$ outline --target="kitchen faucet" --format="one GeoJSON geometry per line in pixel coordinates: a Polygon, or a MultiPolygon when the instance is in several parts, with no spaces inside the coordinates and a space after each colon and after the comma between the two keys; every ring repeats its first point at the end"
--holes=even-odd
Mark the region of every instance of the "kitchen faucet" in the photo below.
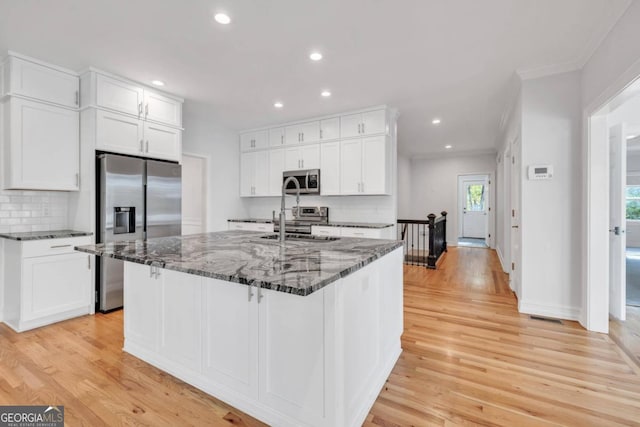
{"type": "Polygon", "coordinates": [[[289,182],[293,182],[295,184],[297,192],[296,197],[296,207],[300,206],[299,205],[300,191],[300,186],[298,180],[292,176],[285,179],[282,186],[281,207],[279,218],[279,240],[282,246],[284,245],[285,239],[285,224],[286,220],[285,209],[285,204],[286,188],[289,182]]]}

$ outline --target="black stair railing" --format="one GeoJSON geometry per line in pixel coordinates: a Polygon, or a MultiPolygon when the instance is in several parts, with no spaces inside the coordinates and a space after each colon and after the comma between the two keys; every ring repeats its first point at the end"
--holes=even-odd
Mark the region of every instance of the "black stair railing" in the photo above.
{"type": "Polygon", "coordinates": [[[429,214],[425,220],[398,219],[398,239],[404,241],[404,260],[406,264],[417,265],[423,265],[428,268],[435,269],[440,256],[447,251],[446,232],[446,222],[447,212],[443,211],[438,219],[435,214],[429,214]]]}

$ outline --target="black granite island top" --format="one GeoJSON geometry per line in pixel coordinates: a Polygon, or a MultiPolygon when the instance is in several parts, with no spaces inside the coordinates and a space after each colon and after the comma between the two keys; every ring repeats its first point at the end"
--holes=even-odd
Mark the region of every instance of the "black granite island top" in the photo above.
{"type": "MultiPolygon", "coordinates": [[[[387,223],[371,223],[349,222],[343,222],[331,221],[327,223],[321,223],[313,224],[319,226],[338,227],[361,228],[368,228],[379,229],[391,227],[395,224],[387,223]]],[[[228,219],[227,222],[235,222],[258,223],[273,223],[273,219],[257,218],[247,218],[243,219],[228,219]]]]}
{"type": "Polygon", "coordinates": [[[359,269],[401,246],[403,242],[390,240],[354,238],[340,238],[336,240],[299,241],[288,240],[282,248],[277,240],[260,238],[275,235],[249,231],[224,231],[220,232],[132,241],[80,246],[76,250],[101,256],[105,256],[141,264],[152,265],[171,270],[249,285],[259,285],[263,288],[305,296],[359,269]]]}
{"type": "Polygon", "coordinates": [[[0,237],[13,240],[22,241],[52,239],[63,238],[87,236],[91,236],[93,233],[89,232],[70,230],[56,230],[54,231],[40,231],[26,232],[4,233],[0,233],[0,237]]]}

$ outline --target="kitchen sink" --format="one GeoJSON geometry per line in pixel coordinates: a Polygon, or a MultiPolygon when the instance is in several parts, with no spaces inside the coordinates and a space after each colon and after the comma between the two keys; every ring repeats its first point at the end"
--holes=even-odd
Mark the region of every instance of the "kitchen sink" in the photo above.
{"type": "MultiPolygon", "coordinates": [[[[325,236],[308,235],[302,234],[292,234],[290,233],[285,235],[285,241],[289,240],[292,241],[303,241],[326,242],[335,241],[340,239],[339,237],[325,236]]],[[[261,239],[276,240],[276,242],[279,238],[279,235],[275,234],[273,235],[262,236],[261,239]]]]}

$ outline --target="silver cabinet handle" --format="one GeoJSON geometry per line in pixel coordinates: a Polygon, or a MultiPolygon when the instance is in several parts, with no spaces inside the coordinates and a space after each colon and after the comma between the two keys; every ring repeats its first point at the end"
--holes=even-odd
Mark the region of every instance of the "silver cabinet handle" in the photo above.
{"type": "Polygon", "coordinates": [[[67,244],[63,245],[54,245],[50,246],[51,249],[62,248],[69,247],[73,246],[70,244],[67,244]]]}
{"type": "Polygon", "coordinates": [[[250,302],[254,294],[252,291],[252,286],[250,283],[248,286],[248,301],[250,302]]]}
{"type": "Polygon", "coordinates": [[[147,103],[145,107],[145,119],[148,116],[149,112],[149,104],[147,103]]]}
{"type": "Polygon", "coordinates": [[[153,278],[154,276],[154,266],[150,265],[150,278],[153,278]]]}
{"type": "Polygon", "coordinates": [[[75,175],[76,187],[79,187],[79,173],[76,173],[75,175]]]}
{"type": "Polygon", "coordinates": [[[146,153],[150,152],[149,151],[149,142],[147,139],[146,144],[146,153]]]}
{"type": "Polygon", "coordinates": [[[366,124],[362,123],[362,132],[364,135],[365,131],[365,125],[366,124]]]}
{"type": "Polygon", "coordinates": [[[365,186],[363,181],[361,184],[361,191],[364,192],[365,192],[365,186]]]}
{"type": "Polygon", "coordinates": [[[140,140],[140,152],[142,152],[143,154],[144,150],[144,141],[142,140],[140,140]]]}
{"type": "Polygon", "coordinates": [[[301,133],[302,142],[304,142],[304,133],[301,133]]]}
{"type": "Polygon", "coordinates": [[[358,123],[358,134],[362,133],[361,132],[361,125],[362,124],[358,123]]]}
{"type": "Polygon", "coordinates": [[[304,159],[301,160],[301,166],[303,170],[304,168],[304,159]]]}
{"type": "Polygon", "coordinates": [[[258,290],[258,294],[257,297],[258,303],[260,303],[263,297],[262,292],[261,293],[262,288],[260,283],[257,283],[256,286],[258,290]]]}
{"type": "Polygon", "coordinates": [[[323,139],[323,131],[324,130],[320,129],[320,135],[319,133],[320,139],[323,139]]]}

